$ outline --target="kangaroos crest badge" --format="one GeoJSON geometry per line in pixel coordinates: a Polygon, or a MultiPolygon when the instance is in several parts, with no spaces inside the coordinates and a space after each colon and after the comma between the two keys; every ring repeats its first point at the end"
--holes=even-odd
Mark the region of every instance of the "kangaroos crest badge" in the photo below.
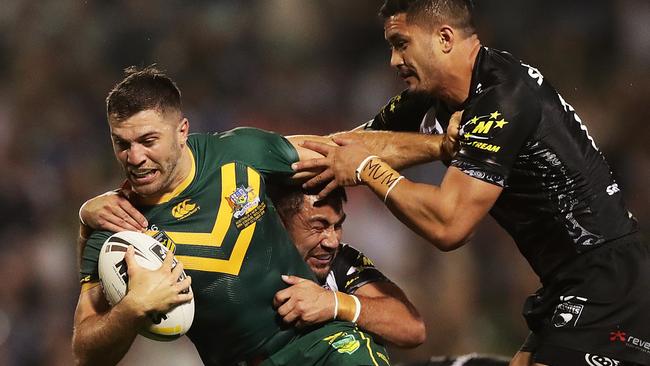
{"type": "Polygon", "coordinates": [[[260,200],[258,192],[255,192],[253,188],[249,187],[245,187],[242,185],[227,197],[229,205],[231,206],[235,220],[236,227],[241,230],[242,229],[249,226],[260,219],[265,212],[266,204],[260,200]]]}

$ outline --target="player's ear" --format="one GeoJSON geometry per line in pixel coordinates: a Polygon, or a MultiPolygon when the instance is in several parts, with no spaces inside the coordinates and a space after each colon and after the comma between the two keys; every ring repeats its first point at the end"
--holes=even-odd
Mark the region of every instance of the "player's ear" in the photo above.
{"type": "Polygon", "coordinates": [[[448,25],[444,25],[439,28],[438,33],[438,37],[441,47],[442,53],[449,53],[452,51],[454,44],[455,36],[454,29],[448,25]]]}
{"type": "Polygon", "coordinates": [[[184,146],[187,140],[187,137],[189,133],[189,122],[187,118],[183,118],[178,127],[179,139],[182,146],[184,146]]]}

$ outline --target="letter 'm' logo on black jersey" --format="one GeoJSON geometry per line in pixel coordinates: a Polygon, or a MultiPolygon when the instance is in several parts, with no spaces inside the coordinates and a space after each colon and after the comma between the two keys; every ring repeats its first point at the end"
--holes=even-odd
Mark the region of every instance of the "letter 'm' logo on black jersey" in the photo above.
{"type": "Polygon", "coordinates": [[[471,146],[483,150],[493,152],[498,152],[501,148],[500,146],[488,143],[488,140],[490,140],[502,131],[509,123],[498,110],[487,115],[475,116],[470,119],[461,126],[459,131],[460,141],[462,144],[471,146]]]}

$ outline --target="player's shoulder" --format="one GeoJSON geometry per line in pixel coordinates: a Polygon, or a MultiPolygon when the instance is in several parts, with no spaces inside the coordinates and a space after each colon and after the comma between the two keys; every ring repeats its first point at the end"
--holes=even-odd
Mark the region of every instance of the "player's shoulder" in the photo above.
{"type": "Polygon", "coordinates": [[[464,119],[468,119],[478,124],[480,119],[485,119],[485,125],[491,119],[504,125],[504,121],[519,121],[523,119],[529,121],[537,121],[540,114],[541,90],[538,83],[539,79],[534,76],[538,75],[528,71],[528,66],[522,63],[506,52],[483,47],[479,58],[478,71],[475,75],[470,96],[465,106],[464,119]]]}
{"type": "Polygon", "coordinates": [[[267,139],[282,138],[282,136],[274,132],[253,127],[243,126],[224,131],[211,133],[193,133],[188,135],[188,144],[192,145],[211,144],[227,145],[244,141],[249,141],[253,142],[267,139]]]}
{"type": "Polygon", "coordinates": [[[256,140],[283,137],[274,132],[258,128],[245,126],[241,126],[229,130],[214,134],[215,137],[221,140],[237,139],[252,140],[256,140]]]}
{"type": "Polygon", "coordinates": [[[361,255],[363,255],[360,251],[347,243],[341,243],[340,246],[339,253],[336,255],[342,258],[352,258],[350,259],[356,258],[361,255]]]}
{"type": "Polygon", "coordinates": [[[349,267],[370,266],[374,265],[370,259],[364,255],[361,251],[346,243],[341,243],[339,251],[336,256],[334,260],[338,262],[339,266],[349,267]]]}
{"type": "Polygon", "coordinates": [[[480,51],[479,63],[476,77],[477,81],[475,87],[471,92],[478,96],[483,94],[487,96],[491,95],[503,101],[515,100],[520,103],[523,101],[530,103],[538,102],[540,97],[540,93],[544,93],[547,85],[545,78],[537,68],[517,58],[508,52],[485,47],[480,51]]]}

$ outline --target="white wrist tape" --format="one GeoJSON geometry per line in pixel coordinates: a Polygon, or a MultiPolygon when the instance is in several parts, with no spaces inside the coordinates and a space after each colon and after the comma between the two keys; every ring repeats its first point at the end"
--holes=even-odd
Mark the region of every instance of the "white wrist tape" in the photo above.
{"type": "Polygon", "coordinates": [[[365,166],[371,159],[375,158],[379,158],[379,157],[375,155],[371,155],[367,157],[366,157],[359,165],[355,171],[356,175],[356,182],[357,184],[362,183],[361,177],[360,175],[365,166]]]}
{"type": "Polygon", "coordinates": [[[356,323],[358,319],[360,314],[361,308],[360,300],[354,295],[350,295],[354,300],[356,304],[355,314],[352,320],[353,323],[356,323]]]}
{"type": "Polygon", "coordinates": [[[334,297],[335,303],[334,311],[334,315],[333,319],[336,320],[338,315],[338,310],[339,306],[338,297],[336,291],[333,289],[331,289],[332,292],[334,297]]]}
{"type": "Polygon", "coordinates": [[[383,202],[386,203],[388,196],[392,190],[397,184],[398,182],[404,178],[404,176],[399,176],[389,187],[383,199],[383,202]]]}

